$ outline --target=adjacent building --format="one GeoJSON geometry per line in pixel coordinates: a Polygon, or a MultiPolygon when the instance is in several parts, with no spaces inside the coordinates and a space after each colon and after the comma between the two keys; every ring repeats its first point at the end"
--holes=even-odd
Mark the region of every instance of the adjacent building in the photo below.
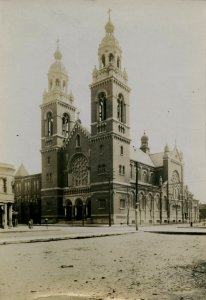
{"type": "Polygon", "coordinates": [[[12,227],[12,208],[14,201],[14,174],[15,170],[13,166],[9,164],[1,163],[0,164],[0,226],[1,228],[5,228],[12,227]]]}

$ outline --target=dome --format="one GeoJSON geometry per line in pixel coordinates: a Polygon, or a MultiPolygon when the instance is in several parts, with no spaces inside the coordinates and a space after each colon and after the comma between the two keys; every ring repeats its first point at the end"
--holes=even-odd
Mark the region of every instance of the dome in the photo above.
{"type": "Polygon", "coordinates": [[[114,26],[109,17],[109,19],[106,25],[105,26],[106,34],[104,38],[102,40],[99,46],[99,52],[103,49],[110,48],[110,50],[113,50],[118,49],[120,52],[121,54],[121,49],[118,41],[113,34],[114,30],[114,26]]]}
{"type": "Polygon", "coordinates": [[[144,131],[144,134],[141,138],[141,142],[144,143],[148,143],[148,137],[144,131]]]}
{"type": "Polygon", "coordinates": [[[112,34],[114,31],[114,26],[110,20],[109,20],[105,26],[105,29],[108,34],[112,34]]]}
{"type": "Polygon", "coordinates": [[[59,47],[57,44],[57,48],[54,54],[55,62],[50,66],[49,73],[65,73],[63,74],[67,75],[67,73],[66,69],[61,61],[62,55],[59,49],[59,47]]]}
{"type": "Polygon", "coordinates": [[[67,73],[66,69],[62,63],[61,61],[57,60],[50,66],[49,73],[65,73],[63,74],[67,75],[67,73]]]}

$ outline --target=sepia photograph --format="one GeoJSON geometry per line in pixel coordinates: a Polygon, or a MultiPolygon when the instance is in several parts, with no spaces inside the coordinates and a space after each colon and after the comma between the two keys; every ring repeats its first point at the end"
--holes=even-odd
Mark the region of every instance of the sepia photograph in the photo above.
{"type": "Polygon", "coordinates": [[[206,1],[199,0],[38,0],[0,0],[0,259],[0,300],[194,300],[206,300],[206,295],[206,32],[206,1]]]}

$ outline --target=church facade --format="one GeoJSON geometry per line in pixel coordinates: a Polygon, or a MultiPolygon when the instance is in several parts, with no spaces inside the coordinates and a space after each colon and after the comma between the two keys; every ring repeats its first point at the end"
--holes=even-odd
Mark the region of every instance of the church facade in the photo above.
{"type": "Polygon", "coordinates": [[[149,140],[146,134],[142,135],[140,148],[133,148],[130,135],[130,88],[128,84],[128,76],[122,65],[122,50],[114,34],[114,26],[109,18],[105,28],[105,34],[98,48],[98,66],[94,68],[90,85],[91,95],[90,105],[91,113],[91,131],[87,130],[82,124],[79,118],[73,95],[70,90],[68,74],[62,62],[62,56],[58,45],[54,55],[54,61],[48,71],[48,88],[43,94],[41,109],[41,156],[42,160],[41,189],[41,219],[43,223],[46,218],[50,223],[61,222],[81,222],[107,224],[133,224],[137,221],[142,224],[147,223],[173,223],[193,221],[197,222],[199,217],[198,208],[198,202],[184,185],[184,171],[183,156],[176,146],[171,151],[167,144],[161,153],[151,154],[149,147],[149,140]]]}
{"type": "MultiPolygon", "coordinates": [[[[72,93],[69,88],[69,78],[66,70],[62,62],[62,56],[58,46],[54,56],[55,60],[48,71],[48,91],[44,92],[41,108],[42,118],[42,146],[41,150],[42,160],[42,180],[41,205],[42,219],[47,218],[52,222],[66,218],[68,221],[85,219],[89,222],[98,223],[135,223],[135,209],[138,209],[138,220],[142,223],[157,223],[180,222],[189,219],[189,200],[185,191],[183,171],[183,157],[176,147],[171,151],[167,145],[162,153],[150,154],[148,139],[145,133],[142,137],[140,150],[132,147],[130,136],[130,121],[129,117],[130,103],[129,97],[130,91],[127,74],[122,65],[122,50],[114,34],[114,26],[109,18],[105,28],[106,32],[99,46],[98,53],[98,66],[94,68],[90,85],[91,95],[90,105],[91,109],[91,133],[86,129],[79,120],[72,93]]],[[[198,218],[198,202],[193,199],[191,213],[195,222],[198,218]]]]}

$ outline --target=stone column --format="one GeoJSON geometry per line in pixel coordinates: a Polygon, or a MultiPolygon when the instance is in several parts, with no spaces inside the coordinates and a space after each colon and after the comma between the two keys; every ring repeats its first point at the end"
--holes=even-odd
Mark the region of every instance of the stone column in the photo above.
{"type": "Polygon", "coordinates": [[[3,220],[2,224],[3,222],[3,227],[4,229],[8,228],[7,221],[7,204],[4,204],[3,220]]]}
{"type": "Polygon", "coordinates": [[[13,227],[12,220],[12,204],[10,204],[12,203],[8,204],[9,216],[9,227],[13,227]]]}

